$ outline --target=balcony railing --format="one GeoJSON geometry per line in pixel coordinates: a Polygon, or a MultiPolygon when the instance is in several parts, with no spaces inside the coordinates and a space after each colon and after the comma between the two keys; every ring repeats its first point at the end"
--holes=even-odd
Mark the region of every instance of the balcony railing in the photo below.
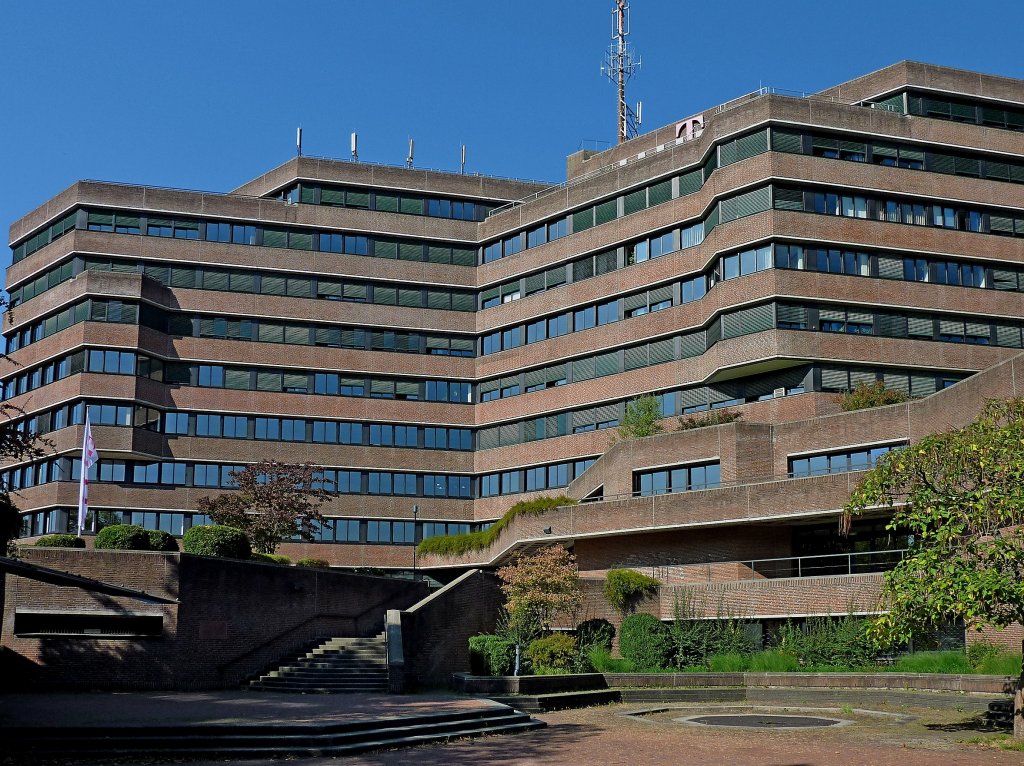
{"type": "Polygon", "coordinates": [[[655,567],[630,567],[647,572],[667,585],[719,581],[794,578],[867,574],[889,571],[905,558],[908,549],[886,550],[751,560],[716,562],[655,567]]]}

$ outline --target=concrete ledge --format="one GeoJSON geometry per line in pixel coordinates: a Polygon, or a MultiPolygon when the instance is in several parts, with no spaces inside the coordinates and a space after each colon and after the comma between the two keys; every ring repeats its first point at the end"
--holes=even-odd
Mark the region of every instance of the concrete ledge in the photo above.
{"type": "Polygon", "coordinates": [[[664,687],[675,688],[738,687],[759,687],[920,690],[996,694],[1012,693],[1016,682],[1016,678],[1004,676],[896,673],[605,673],[604,677],[608,687],[625,688],[664,687]]]}
{"type": "Polygon", "coordinates": [[[566,692],[605,690],[609,687],[605,674],[598,673],[557,675],[497,676],[476,676],[464,673],[455,673],[454,678],[454,685],[457,691],[469,694],[500,695],[536,695],[566,692]]]}

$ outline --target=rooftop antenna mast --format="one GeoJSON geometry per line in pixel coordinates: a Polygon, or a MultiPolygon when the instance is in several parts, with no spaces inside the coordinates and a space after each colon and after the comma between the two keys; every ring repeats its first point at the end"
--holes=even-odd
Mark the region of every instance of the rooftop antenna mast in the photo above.
{"type": "Polygon", "coordinates": [[[639,107],[636,114],[626,105],[625,84],[640,67],[641,61],[639,56],[634,60],[632,46],[626,41],[629,34],[629,6],[626,0],[615,0],[615,9],[612,13],[613,22],[612,39],[602,70],[611,81],[617,85],[618,139],[619,144],[637,135],[640,122],[639,117],[639,107]]]}

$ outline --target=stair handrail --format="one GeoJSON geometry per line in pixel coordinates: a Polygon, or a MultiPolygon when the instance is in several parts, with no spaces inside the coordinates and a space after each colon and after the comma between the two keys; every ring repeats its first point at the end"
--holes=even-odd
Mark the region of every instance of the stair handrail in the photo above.
{"type": "Polygon", "coordinates": [[[319,619],[348,619],[356,623],[365,615],[375,610],[379,610],[383,604],[387,603],[392,599],[385,599],[355,614],[318,613],[309,617],[297,624],[283,630],[259,644],[216,666],[219,673],[222,677],[227,668],[268,646],[273,643],[319,619]]]}

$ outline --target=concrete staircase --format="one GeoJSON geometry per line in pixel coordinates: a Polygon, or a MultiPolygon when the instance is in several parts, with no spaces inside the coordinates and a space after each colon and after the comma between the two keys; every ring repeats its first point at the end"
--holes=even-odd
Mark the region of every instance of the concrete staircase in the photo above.
{"type": "Polygon", "coordinates": [[[79,758],[93,759],[128,758],[149,755],[165,758],[279,758],[293,756],[339,756],[384,749],[407,747],[483,735],[521,733],[543,728],[546,724],[511,708],[495,705],[485,708],[382,718],[378,720],[295,724],[272,722],[253,724],[219,725],[184,724],[168,726],[122,726],[26,728],[5,732],[4,755],[46,759],[79,758]]]}
{"type": "Polygon", "coordinates": [[[305,653],[288,659],[277,668],[248,683],[247,688],[254,690],[302,693],[388,693],[388,675],[385,633],[370,638],[331,638],[305,653]]]}

